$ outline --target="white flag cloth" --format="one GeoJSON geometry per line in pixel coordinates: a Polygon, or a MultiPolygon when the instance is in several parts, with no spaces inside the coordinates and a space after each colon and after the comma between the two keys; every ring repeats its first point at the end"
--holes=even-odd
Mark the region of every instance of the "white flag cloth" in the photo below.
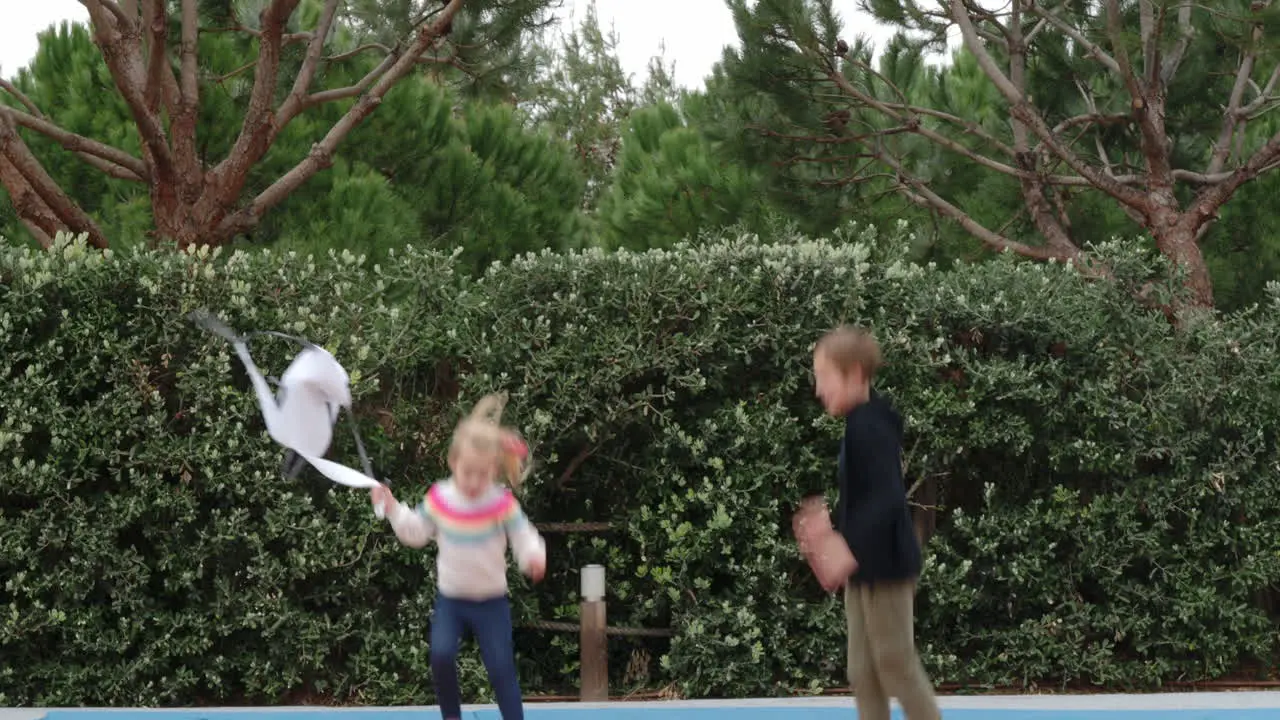
{"type": "Polygon", "coordinates": [[[307,347],[294,359],[281,378],[278,395],[273,395],[265,379],[254,363],[245,344],[239,341],[232,343],[245,367],[255,391],[268,433],[276,442],[304,456],[323,456],[328,450],[340,409],[352,405],[348,374],[330,353],[314,345],[307,347]]]}
{"type": "Polygon", "coordinates": [[[332,461],[322,458],[300,453],[317,471],[335,483],[354,488],[372,488],[377,486],[381,483],[359,471],[332,461]]]}
{"type": "MultiPolygon", "coordinates": [[[[353,488],[371,488],[381,484],[369,475],[324,458],[333,438],[333,429],[342,408],[350,409],[352,402],[349,375],[332,354],[319,346],[303,341],[304,348],[292,361],[280,378],[278,392],[273,394],[265,378],[252,359],[245,340],[209,313],[199,312],[192,316],[201,326],[227,339],[242,362],[253,387],[270,437],[276,442],[300,456],[333,482],[353,488]]],[[[363,461],[368,464],[357,433],[356,440],[363,461]]]]}

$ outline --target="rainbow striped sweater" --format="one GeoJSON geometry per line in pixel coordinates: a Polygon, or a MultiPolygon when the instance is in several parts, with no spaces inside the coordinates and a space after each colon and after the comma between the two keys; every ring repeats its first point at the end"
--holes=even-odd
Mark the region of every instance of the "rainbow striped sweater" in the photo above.
{"type": "Polygon", "coordinates": [[[506,551],[509,542],[522,572],[526,571],[532,562],[545,559],[545,543],[525,514],[510,488],[495,486],[480,498],[470,499],[461,494],[450,479],[432,485],[416,509],[400,503],[386,515],[401,542],[412,547],[422,547],[433,538],[438,544],[437,563],[438,590],[444,596],[458,599],[483,600],[505,595],[508,589],[506,551]]]}

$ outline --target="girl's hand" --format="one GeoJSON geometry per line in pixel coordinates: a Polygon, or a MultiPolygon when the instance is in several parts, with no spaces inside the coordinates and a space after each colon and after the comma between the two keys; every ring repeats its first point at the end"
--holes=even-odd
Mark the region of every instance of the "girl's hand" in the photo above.
{"type": "Polygon", "coordinates": [[[379,516],[385,516],[386,511],[390,509],[396,502],[394,497],[389,488],[385,484],[380,484],[370,489],[371,502],[379,516]]]}
{"type": "Polygon", "coordinates": [[[545,574],[546,563],[544,557],[539,557],[529,562],[526,572],[529,578],[535,583],[541,582],[545,574]]]}

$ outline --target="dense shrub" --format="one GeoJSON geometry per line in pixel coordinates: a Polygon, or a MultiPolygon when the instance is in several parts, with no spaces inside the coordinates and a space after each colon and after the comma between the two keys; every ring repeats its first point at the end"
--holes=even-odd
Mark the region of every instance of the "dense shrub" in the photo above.
{"type": "MultiPolygon", "coordinates": [[[[104,257],[72,244],[47,252],[0,249],[0,605],[0,704],[184,704],[324,700],[367,703],[431,702],[426,644],[433,593],[432,553],[402,548],[369,511],[366,497],[308,473],[285,482],[240,366],[225,343],[188,323],[190,309],[212,307],[236,327],[297,331],[331,348],[352,373],[358,420],[379,473],[406,499],[443,474],[442,450],[461,409],[492,388],[511,392],[511,419],[531,438],[539,465],[523,501],[538,522],[612,521],[616,529],[601,536],[550,534],[550,580],[536,588],[512,573],[517,624],[576,616],[576,567],[599,561],[609,567],[611,624],[674,628],[671,641],[614,639],[613,687],[674,685],[685,695],[760,695],[843,683],[843,620],[836,601],[815,587],[788,537],[787,517],[806,488],[830,482],[839,423],[819,417],[809,378],[809,347],[820,331],[842,320],[874,324],[890,358],[881,385],[908,419],[905,464],[917,498],[939,508],[918,606],[920,646],[938,682],[1143,685],[1274,667],[1278,654],[1274,599],[1280,580],[1280,378],[1274,369],[1277,304],[1229,318],[1192,320],[1179,330],[1132,302],[1125,282],[1089,282],[1069,267],[1006,261],[944,269],[902,263],[903,238],[860,229],[833,242],[786,238],[766,246],[750,238],[642,254],[588,252],[520,258],[473,280],[455,273],[450,257],[409,250],[376,267],[349,256],[316,258],[265,252],[231,255],[132,253],[104,257]]],[[[529,692],[567,691],[576,680],[576,636],[517,630],[523,680],[529,692]]],[[[284,342],[257,340],[252,349],[260,367],[278,374],[293,350],[284,342]]],[[[489,696],[477,656],[466,654],[462,676],[470,700],[489,696]]],[[[355,463],[350,435],[340,432],[331,456],[355,463]]],[[[1115,269],[1139,261],[1115,255],[1115,269]]]]}

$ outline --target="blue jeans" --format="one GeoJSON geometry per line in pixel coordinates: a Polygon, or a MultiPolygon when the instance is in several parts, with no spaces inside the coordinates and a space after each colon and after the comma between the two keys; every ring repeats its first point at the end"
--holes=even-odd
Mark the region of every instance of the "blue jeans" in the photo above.
{"type": "Polygon", "coordinates": [[[480,601],[464,600],[437,595],[430,632],[430,660],[438,701],[444,720],[461,720],[461,697],[456,662],[463,634],[468,630],[475,637],[503,720],[523,720],[522,700],[516,670],[513,641],[513,632],[509,602],[506,596],[480,601]]]}

